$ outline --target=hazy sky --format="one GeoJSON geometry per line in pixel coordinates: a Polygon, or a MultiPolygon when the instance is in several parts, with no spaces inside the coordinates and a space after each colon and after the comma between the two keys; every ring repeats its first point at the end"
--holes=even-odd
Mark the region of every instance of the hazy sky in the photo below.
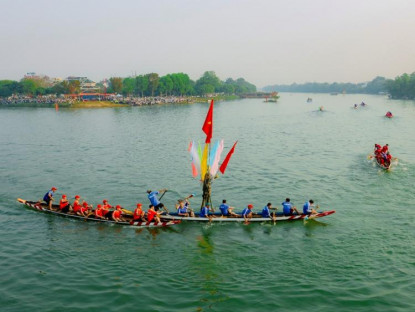
{"type": "Polygon", "coordinates": [[[406,72],[411,73],[415,71],[415,0],[409,0],[241,0],[111,0],[0,0],[0,79],[19,79],[29,72],[64,78],[70,75],[87,76],[95,80],[113,76],[125,77],[136,74],[155,72],[161,75],[177,72],[188,73],[192,80],[197,80],[206,70],[213,70],[221,79],[242,77],[259,87],[271,84],[288,84],[294,82],[358,82],[369,81],[378,75],[393,78],[406,72]]]}

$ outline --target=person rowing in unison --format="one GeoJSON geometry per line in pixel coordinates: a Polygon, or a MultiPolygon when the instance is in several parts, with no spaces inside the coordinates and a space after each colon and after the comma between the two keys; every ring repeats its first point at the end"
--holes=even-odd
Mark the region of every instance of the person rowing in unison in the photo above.
{"type": "Polygon", "coordinates": [[[224,199],[219,207],[220,210],[222,214],[222,217],[233,216],[237,217],[238,216],[237,214],[233,212],[234,207],[232,207],[228,205],[226,200],[224,199]]]}
{"type": "Polygon", "coordinates": [[[64,194],[63,194],[59,204],[60,211],[63,213],[68,213],[71,208],[71,207],[66,195],[64,194]]]}
{"type": "Polygon", "coordinates": [[[139,221],[146,222],[147,220],[145,218],[145,213],[142,209],[142,205],[141,203],[137,203],[136,208],[134,211],[133,217],[133,221],[139,221]]]}
{"type": "Polygon", "coordinates": [[[210,204],[208,203],[206,203],[204,207],[201,208],[200,212],[199,217],[206,218],[212,218],[213,216],[213,215],[208,213],[211,211],[210,204]]]}
{"type": "Polygon", "coordinates": [[[102,205],[100,204],[98,204],[96,209],[94,211],[94,216],[99,219],[105,219],[103,215],[102,205]]]}
{"type": "Polygon", "coordinates": [[[121,222],[125,221],[123,217],[122,219],[122,213],[121,206],[119,205],[117,205],[116,208],[117,209],[112,212],[112,219],[116,222],[121,222]]]}
{"type": "Polygon", "coordinates": [[[194,214],[192,210],[190,210],[189,206],[190,204],[188,200],[186,199],[179,199],[178,202],[178,204],[176,204],[177,214],[180,216],[186,217],[193,216],[194,218],[194,214]]]}
{"type": "Polygon", "coordinates": [[[53,197],[54,193],[57,189],[56,187],[53,187],[44,195],[43,200],[48,206],[49,210],[52,210],[52,203],[54,199],[53,197]]]}
{"type": "Polygon", "coordinates": [[[311,198],[310,200],[306,202],[303,206],[303,214],[308,215],[314,215],[319,213],[314,209],[314,202],[311,198]]]}
{"type": "Polygon", "coordinates": [[[147,218],[148,222],[150,222],[154,220],[155,224],[156,223],[162,222],[160,220],[160,215],[155,209],[154,205],[150,204],[149,206],[149,210],[147,212],[147,218]]]}
{"type": "Polygon", "coordinates": [[[245,221],[245,223],[248,223],[249,221],[249,219],[251,219],[253,214],[252,211],[252,210],[254,206],[252,204],[248,204],[246,208],[244,208],[241,214],[245,221]]]}
{"type": "Polygon", "coordinates": [[[82,206],[79,210],[80,215],[84,216],[85,217],[89,216],[92,210],[92,204],[91,206],[85,201],[83,201],[82,206]]]}
{"type": "Polygon", "coordinates": [[[162,209],[164,206],[165,205],[161,203],[158,198],[157,195],[163,192],[163,193],[167,191],[167,189],[162,189],[158,191],[155,191],[147,190],[148,195],[148,199],[149,199],[151,204],[154,206],[154,210],[157,211],[160,209],[162,209]]]}
{"type": "Polygon", "coordinates": [[[103,217],[108,218],[106,219],[110,219],[112,216],[112,211],[111,213],[110,209],[113,208],[108,202],[108,200],[104,199],[103,202],[102,207],[102,211],[103,217]]]}
{"type": "Polygon", "coordinates": [[[77,195],[76,194],[75,199],[72,205],[73,211],[76,215],[80,215],[80,210],[82,206],[81,207],[80,201],[80,197],[81,196],[77,195]]]}
{"type": "Polygon", "coordinates": [[[299,213],[295,206],[290,202],[290,198],[286,198],[286,201],[282,203],[283,209],[283,214],[286,215],[292,215],[294,211],[299,215],[299,213]]]}

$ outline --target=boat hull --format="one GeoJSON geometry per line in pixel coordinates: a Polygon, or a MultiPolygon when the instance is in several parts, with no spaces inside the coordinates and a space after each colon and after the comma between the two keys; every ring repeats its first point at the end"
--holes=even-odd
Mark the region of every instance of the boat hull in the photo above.
{"type": "MultiPolygon", "coordinates": [[[[336,210],[332,210],[328,211],[323,211],[311,216],[306,214],[294,215],[284,215],[281,213],[276,214],[275,219],[269,218],[263,218],[260,214],[255,214],[251,219],[250,217],[249,222],[274,222],[289,221],[302,220],[307,218],[312,219],[319,218],[333,214],[336,210]]],[[[160,216],[164,220],[177,220],[193,222],[245,222],[245,219],[241,217],[222,217],[220,213],[216,213],[210,218],[200,217],[196,215],[195,217],[188,217],[180,216],[175,213],[160,216]]]]}
{"type": "Polygon", "coordinates": [[[378,166],[383,169],[385,170],[389,170],[391,166],[391,163],[386,164],[386,165],[381,163],[381,161],[376,157],[375,156],[375,160],[378,166]]]}
{"type": "MultiPolygon", "coordinates": [[[[88,218],[74,214],[59,212],[61,211],[55,211],[49,210],[46,204],[32,201],[27,201],[19,198],[16,200],[25,206],[32,209],[38,211],[50,214],[57,215],[64,217],[82,220],[85,221],[104,223],[114,224],[136,228],[145,228],[164,227],[173,225],[177,224],[181,222],[181,220],[164,220],[161,222],[151,222],[133,221],[117,222],[112,220],[106,219],[100,219],[93,216],[88,217],[88,218]]],[[[58,208],[58,205],[54,205],[55,208],[58,208]]]]}

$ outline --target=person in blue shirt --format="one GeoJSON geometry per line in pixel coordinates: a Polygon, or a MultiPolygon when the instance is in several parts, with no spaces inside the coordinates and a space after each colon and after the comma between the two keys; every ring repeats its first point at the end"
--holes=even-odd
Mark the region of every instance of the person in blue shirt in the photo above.
{"type": "Polygon", "coordinates": [[[49,210],[52,210],[52,203],[54,199],[53,197],[54,193],[57,189],[56,187],[52,187],[51,190],[50,190],[44,195],[43,200],[48,206],[49,210]]]}
{"type": "Polygon", "coordinates": [[[283,209],[283,214],[286,215],[292,215],[295,211],[299,216],[299,213],[295,206],[290,202],[290,198],[286,198],[286,201],[282,203],[283,209]]]}
{"type": "Polygon", "coordinates": [[[303,205],[303,214],[308,215],[313,215],[319,213],[313,208],[314,206],[314,201],[311,199],[303,205]]]}
{"type": "Polygon", "coordinates": [[[267,205],[262,209],[262,213],[261,214],[263,218],[267,218],[269,217],[270,219],[271,215],[270,210],[272,205],[271,203],[267,203],[267,205]]]}
{"type": "Polygon", "coordinates": [[[247,223],[250,221],[248,220],[252,218],[252,210],[254,206],[252,204],[248,204],[246,208],[244,208],[241,214],[245,221],[245,223],[247,223]]]}
{"type": "Polygon", "coordinates": [[[238,216],[237,214],[233,212],[234,207],[230,207],[227,203],[225,199],[224,199],[219,207],[220,210],[222,214],[222,217],[227,216],[238,216]]]}
{"type": "Polygon", "coordinates": [[[164,208],[164,204],[162,204],[159,200],[157,196],[158,195],[163,192],[163,193],[167,191],[167,189],[162,189],[158,191],[155,191],[147,190],[148,196],[148,200],[149,198],[150,202],[154,207],[155,211],[157,211],[162,208],[164,208]]]}
{"type": "Polygon", "coordinates": [[[208,218],[209,218],[209,219],[213,217],[214,216],[208,213],[212,210],[211,209],[209,203],[206,203],[204,207],[202,207],[200,212],[199,217],[208,218]]]}
{"type": "Polygon", "coordinates": [[[189,201],[186,199],[179,199],[178,202],[178,204],[176,204],[177,213],[179,216],[190,217],[188,216],[194,217],[194,215],[193,210],[189,207],[190,205],[189,201]]]}

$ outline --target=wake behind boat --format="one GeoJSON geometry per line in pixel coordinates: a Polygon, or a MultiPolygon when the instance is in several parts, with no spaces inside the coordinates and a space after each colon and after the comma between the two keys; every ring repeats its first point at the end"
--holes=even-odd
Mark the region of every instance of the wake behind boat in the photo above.
{"type": "MultiPolygon", "coordinates": [[[[195,213],[194,217],[190,217],[181,216],[176,213],[168,213],[170,214],[160,216],[162,220],[171,221],[179,220],[182,221],[205,222],[245,222],[246,220],[240,216],[236,217],[230,216],[222,216],[221,213],[214,213],[206,217],[200,217],[199,213],[195,213]]],[[[275,218],[271,217],[264,218],[261,214],[254,213],[248,222],[272,222],[289,221],[298,220],[319,218],[333,214],[336,210],[330,210],[328,211],[322,211],[310,216],[310,215],[305,214],[285,215],[281,212],[275,214],[275,218]]]]}
{"type": "Polygon", "coordinates": [[[143,228],[164,227],[169,226],[180,223],[180,220],[168,220],[160,222],[153,222],[134,221],[130,215],[124,215],[125,221],[116,222],[116,221],[109,219],[105,219],[97,218],[93,215],[88,217],[81,216],[73,213],[67,213],[59,211],[59,206],[60,205],[52,205],[53,208],[58,210],[58,211],[50,210],[47,204],[33,201],[27,201],[23,199],[18,198],[17,201],[29,208],[42,212],[50,214],[57,215],[65,217],[87,221],[99,222],[104,223],[114,224],[133,227],[136,228],[143,228]]]}

